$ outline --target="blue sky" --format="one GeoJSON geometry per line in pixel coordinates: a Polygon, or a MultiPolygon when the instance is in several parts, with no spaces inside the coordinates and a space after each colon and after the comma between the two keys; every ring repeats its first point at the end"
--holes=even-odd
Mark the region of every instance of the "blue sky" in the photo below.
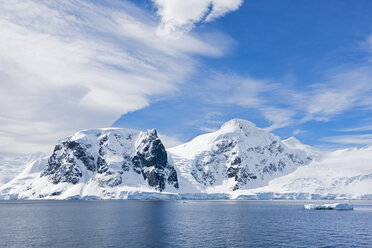
{"type": "Polygon", "coordinates": [[[57,141],[83,129],[117,126],[144,129],[157,128],[168,147],[191,139],[197,135],[215,130],[224,122],[234,118],[247,119],[283,138],[294,135],[304,143],[327,149],[351,146],[363,146],[372,143],[372,2],[368,0],[351,1],[333,0],[322,1],[252,0],[70,0],[58,1],[36,0],[13,0],[12,4],[0,3],[0,155],[28,154],[40,151],[50,153],[57,141]]]}
{"type": "MultiPolygon", "coordinates": [[[[163,99],[153,99],[149,107],[125,114],[115,122],[115,126],[144,129],[155,127],[162,133],[186,141],[200,134],[216,129],[223,122],[233,118],[241,118],[250,120],[260,127],[270,127],[275,121],[275,108],[268,119],[261,109],[272,107],[280,109],[277,113],[279,119],[282,110],[290,110],[294,112],[290,119],[269,130],[283,138],[294,135],[304,143],[327,148],[355,145],[360,146],[370,142],[369,134],[372,128],[372,118],[370,104],[356,104],[357,99],[366,97],[364,92],[344,96],[342,91],[348,91],[349,86],[359,83],[360,77],[369,77],[367,70],[371,68],[371,47],[368,40],[372,32],[372,1],[364,1],[262,1],[255,0],[244,2],[240,8],[213,22],[197,23],[192,32],[199,34],[214,32],[220,32],[232,39],[228,52],[221,57],[196,57],[201,67],[181,85],[178,92],[170,96],[163,96],[163,99]],[[276,84],[273,89],[258,95],[259,99],[264,99],[265,104],[240,104],[233,101],[219,101],[214,98],[226,98],[231,82],[236,77],[247,78],[260,81],[267,85],[276,84]],[[357,98],[351,102],[347,102],[335,110],[328,110],[327,101],[321,103],[324,109],[305,120],[307,101],[324,93],[328,89],[333,89],[347,99],[357,98]],[[355,70],[360,72],[342,82],[338,82],[337,78],[344,77],[344,73],[353,74],[355,70]],[[220,85],[218,91],[211,84],[215,83],[220,85]],[[313,87],[323,88],[318,93],[313,87]],[[345,130],[358,127],[360,130],[345,130]],[[293,91],[287,94],[279,91],[293,91]]],[[[141,1],[137,6],[142,6],[150,12],[156,11],[149,2],[141,1]]],[[[251,97],[250,88],[245,89],[237,83],[234,87],[242,89],[242,96],[251,97]]],[[[338,102],[338,94],[329,103],[338,102]]]]}

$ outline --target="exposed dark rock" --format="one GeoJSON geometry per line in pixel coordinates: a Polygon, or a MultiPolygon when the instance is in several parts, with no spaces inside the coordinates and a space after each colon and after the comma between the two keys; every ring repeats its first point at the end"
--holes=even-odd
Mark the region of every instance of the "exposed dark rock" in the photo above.
{"type": "Polygon", "coordinates": [[[80,159],[84,165],[88,166],[91,169],[96,167],[91,165],[91,160],[93,157],[82,153],[82,147],[75,142],[64,142],[56,146],[52,155],[48,160],[45,170],[41,173],[41,177],[46,175],[52,183],[56,184],[62,182],[68,182],[76,184],[82,176],[82,172],[77,164],[76,159],[80,159]]]}
{"type": "Polygon", "coordinates": [[[227,171],[227,175],[229,178],[234,177],[236,177],[240,169],[239,167],[231,167],[233,166],[229,167],[227,171]]]}
{"type": "Polygon", "coordinates": [[[132,158],[133,169],[137,174],[142,174],[143,178],[147,181],[150,186],[154,187],[158,190],[161,191],[165,189],[165,183],[167,182],[172,185],[176,188],[178,188],[178,183],[177,174],[173,166],[168,163],[167,157],[167,153],[164,146],[158,137],[156,130],[153,129],[147,132],[142,139],[137,148],[137,154],[132,158]]]}
{"type": "Polygon", "coordinates": [[[240,162],[242,162],[240,157],[236,156],[238,157],[235,157],[233,161],[232,160],[231,165],[238,165],[242,163],[240,162]]]}
{"type": "Polygon", "coordinates": [[[96,166],[95,161],[93,156],[88,153],[87,152],[87,148],[82,145],[78,144],[73,150],[73,154],[78,160],[82,161],[86,168],[91,171],[96,171],[96,166]]]}
{"type": "Polygon", "coordinates": [[[174,185],[173,186],[178,189],[179,187],[177,176],[176,170],[174,168],[169,171],[168,180],[167,178],[168,184],[174,185]]]}
{"type": "Polygon", "coordinates": [[[108,170],[103,177],[98,178],[98,183],[100,187],[114,187],[119,185],[122,184],[122,177],[120,173],[118,173],[108,170]]]}
{"type": "Polygon", "coordinates": [[[238,182],[234,185],[233,190],[234,191],[241,188],[241,186],[243,186],[247,184],[250,180],[254,180],[258,178],[257,177],[254,173],[251,173],[250,171],[243,167],[236,168],[230,167],[228,171],[228,174],[230,171],[230,176],[228,177],[235,177],[235,181],[238,182]]]}
{"type": "Polygon", "coordinates": [[[101,148],[103,144],[108,141],[108,136],[106,135],[102,137],[99,144],[100,146],[101,148]]]}
{"type": "Polygon", "coordinates": [[[130,170],[130,166],[128,162],[126,161],[124,161],[122,165],[123,172],[124,171],[129,171],[130,170]]]}
{"type": "Polygon", "coordinates": [[[97,172],[101,174],[106,172],[109,168],[107,162],[100,156],[98,156],[97,161],[97,172]]]}
{"type": "Polygon", "coordinates": [[[147,180],[149,185],[156,188],[156,189],[163,190],[165,187],[165,180],[163,180],[163,178],[159,172],[154,169],[149,172],[147,172],[147,180]]]}

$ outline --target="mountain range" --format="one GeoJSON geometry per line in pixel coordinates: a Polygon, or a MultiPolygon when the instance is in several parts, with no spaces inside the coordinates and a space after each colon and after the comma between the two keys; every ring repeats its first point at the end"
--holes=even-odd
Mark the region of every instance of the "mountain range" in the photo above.
{"type": "Polygon", "coordinates": [[[58,142],[55,146],[52,154],[48,156],[36,156],[21,167],[23,171],[11,180],[4,180],[4,184],[0,186],[0,199],[342,199],[372,199],[372,147],[346,149],[329,152],[319,150],[303,144],[294,137],[282,141],[276,136],[246,120],[234,119],[223,124],[219,130],[198,136],[191,141],[169,149],[165,148],[155,129],[144,131],[120,128],[110,128],[83,130],[58,142]]]}

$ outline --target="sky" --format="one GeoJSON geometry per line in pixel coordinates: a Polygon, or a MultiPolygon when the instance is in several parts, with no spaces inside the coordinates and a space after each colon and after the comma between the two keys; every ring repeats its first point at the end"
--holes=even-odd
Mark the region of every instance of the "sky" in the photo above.
{"type": "Polygon", "coordinates": [[[96,0],[92,1],[74,0],[57,1],[35,0],[0,1],[0,155],[27,154],[40,151],[51,152],[56,141],[83,129],[114,126],[144,130],[156,127],[167,148],[188,141],[198,135],[216,130],[225,122],[233,118],[246,119],[284,139],[293,135],[304,143],[324,149],[367,145],[372,143],[372,14],[372,2],[368,0],[351,1],[345,0],[280,1],[242,0],[96,0]]]}

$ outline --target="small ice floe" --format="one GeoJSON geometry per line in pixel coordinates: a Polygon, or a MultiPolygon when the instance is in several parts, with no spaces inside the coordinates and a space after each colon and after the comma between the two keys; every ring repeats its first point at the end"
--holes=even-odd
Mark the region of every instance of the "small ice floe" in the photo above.
{"type": "Polygon", "coordinates": [[[310,210],[353,210],[353,205],[349,203],[335,203],[331,204],[306,204],[304,205],[305,209],[310,210]]]}

